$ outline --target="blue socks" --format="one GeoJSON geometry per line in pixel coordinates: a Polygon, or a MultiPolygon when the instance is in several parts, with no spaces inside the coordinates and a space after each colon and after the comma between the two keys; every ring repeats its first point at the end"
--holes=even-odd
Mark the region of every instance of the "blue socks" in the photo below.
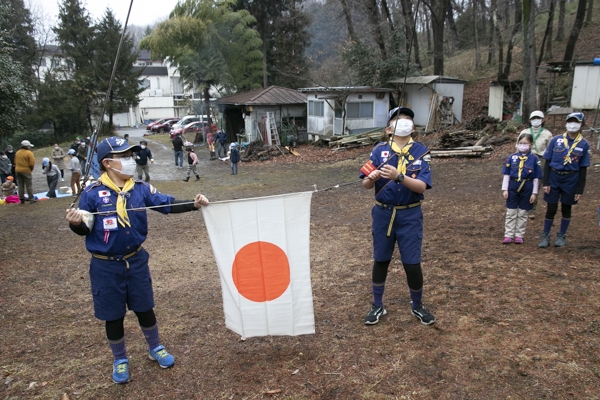
{"type": "Polygon", "coordinates": [[[385,283],[380,283],[382,284],[373,284],[373,296],[374,300],[373,301],[374,305],[378,307],[382,307],[383,305],[382,300],[385,288],[385,283]]]}
{"type": "Polygon", "coordinates": [[[544,225],[543,232],[546,233],[550,233],[551,228],[553,224],[553,220],[549,219],[545,219],[544,221],[544,225]]]}
{"type": "Polygon", "coordinates": [[[421,305],[423,292],[422,287],[419,291],[415,291],[409,288],[411,300],[412,300],[412,309],[416,309],[417,308],[421,305]]]}
{"type": "Polygon", "coordinates": [[[125,343],[125,339],[123,336],[122,338],[116,341],[114,341],[108,340],[109,345],[113,354],[114,360],[125,359],[127,359],[125,343]]]}
{"type": "Polygon", "coordinates": [[[561,221],[560,227],[560,231],[558,231],[562,234],[566,234],[567,231],[570,223],[570,219],[566,219],[562,218],[561,221]]]}
{"type": "Polygon", "coordinates": [[[159,334],[158,329],[158,324],[153,324],[155,325],[149,328],[148,328],[140,326],[140,327],[149,346],[149,349],[152,350],[159,346],[160,344],[159,334]]]}

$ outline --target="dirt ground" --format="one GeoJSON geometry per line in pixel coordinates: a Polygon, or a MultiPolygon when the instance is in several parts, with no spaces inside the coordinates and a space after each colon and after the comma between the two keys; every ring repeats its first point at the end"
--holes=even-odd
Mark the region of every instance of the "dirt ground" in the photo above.
{"type": "Polygon", "coordinates": [[[0,399],[27,399],[405,399],[600,399],[600,273],[598,269],[600,231],[598,224],[599,168],[590,168],[585,195],[574,209],[566,248],[537,249],[545,205],[542,201],[534,219],[529,221],[524,245],[502,245],[505,206],[500,192],[502,159],[512,150],[506,145],[484,159],[433,159],[433,188],[426,193],[423,262],[425,278],[424,304],[436,315],[436,325],[424,327],[410,313],[410,301],[403,270],[396,253],[383,297],[388,313],[377,326],[364,326],[363,319],[370,306],[372,250],[369,218],[374,196],[357,182],[359,168],[367,160],[369,149],[354,150],[332,158],[328,149],[297,148],[320,162],[240,163],[239,175],[231,176],[227,162],[208,161],[208,154],[200,148],[201,182],[181,182],[184,172],[175,168],[166,138],[149,137],[157,162],[153,167],[155,187],[180,199],[190,199],[198,190],[214,201],[287,193],[345,185],[313,194],[311,216],[311,264],[316,334],[294,337],[263,337],[244,340],[225,328],[219,277],[201,213],[166,215],[149,213],[150,232],[144,246],[150,253],[158,319],[163,342],[176,359],[175,367],[163,370],[146,357],[146,345],[134,315],[128,312],[125,323],[132,382],[116,386],[110,379],[112,357],[105,338],[103,322],[94,319],[88,273],[89,257],[82,238],[69,231],[63,217],[71,198],[0,207],[3,245],[0,279],[0,399]]]}

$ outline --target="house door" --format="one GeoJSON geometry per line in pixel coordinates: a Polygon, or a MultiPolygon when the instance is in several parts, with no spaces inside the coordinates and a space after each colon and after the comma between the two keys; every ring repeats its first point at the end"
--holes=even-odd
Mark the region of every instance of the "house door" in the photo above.
{"type": "Polygon", "coordinates": [[[336,135],[342,135],[343,133],[343,127],[342,110],[341,105],[336,101],[335,105],[334,114],[334,125],[333,134],[336,135]]]}

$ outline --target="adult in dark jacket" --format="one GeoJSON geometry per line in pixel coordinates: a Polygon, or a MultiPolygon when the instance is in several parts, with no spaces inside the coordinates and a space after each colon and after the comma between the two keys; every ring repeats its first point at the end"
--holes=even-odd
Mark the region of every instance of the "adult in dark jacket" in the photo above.
{"type": "Polygon", "coordinates": [[[223,157],[226,157],[227,155],[226,143],[227,143],[228,136],[226,132],[222,130],[221,130],[217,132],[216,139],[218,143],[218,148],[217,153],[218,157],[221,157],[221,148],[223,151],[223,157]]]}
{"type": "Polygon", "coordinates": [[[183,141],[181,137],[181,134],[177,134],[173,140],[172,141],[173,148],[174,152],[175,162],[175,166],[179,168],[182,168],[183,162],[183,141]]]}
{"type": "Polygon", "coordinates": [[[16,183],[15,164],[14,160],[16,152],[15,154],[14,148],[10,145],[8,145],[5,150],[5,154],[9,160],[11,165],[11,174],[10,174],[14,179],[16,183]]]}
{"type": "Polygon", "coordinates": [[[154,163],[153,157],[151,152],[149,148],[147,148],[147,141],[143,140],[140,143],[140,150],[135,153],[136,171],[139,180],[141,180],[144,173],[145,175],[145,181],[150,182],[149,168],[148,161],[150,161],[150,163],[154,163]]]}

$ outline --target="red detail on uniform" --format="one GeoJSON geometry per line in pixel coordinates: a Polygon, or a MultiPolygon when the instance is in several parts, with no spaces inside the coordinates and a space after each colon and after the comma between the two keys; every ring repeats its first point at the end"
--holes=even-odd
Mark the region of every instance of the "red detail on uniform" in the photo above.
{"type": "Polygon", "coordinates": [[[98,192],[100,197],[108,196],[110,195],[108,191],[104,190],[105,191],[100,191],[98,192]]]}
{"type": "Polygon", "coordinates": [[[360,170],[365,176],[369,176],[369,174],[377,169],[373,164],[373,163],[370,159],[368,162],[364,164],[362,168],[360,170]]]}

